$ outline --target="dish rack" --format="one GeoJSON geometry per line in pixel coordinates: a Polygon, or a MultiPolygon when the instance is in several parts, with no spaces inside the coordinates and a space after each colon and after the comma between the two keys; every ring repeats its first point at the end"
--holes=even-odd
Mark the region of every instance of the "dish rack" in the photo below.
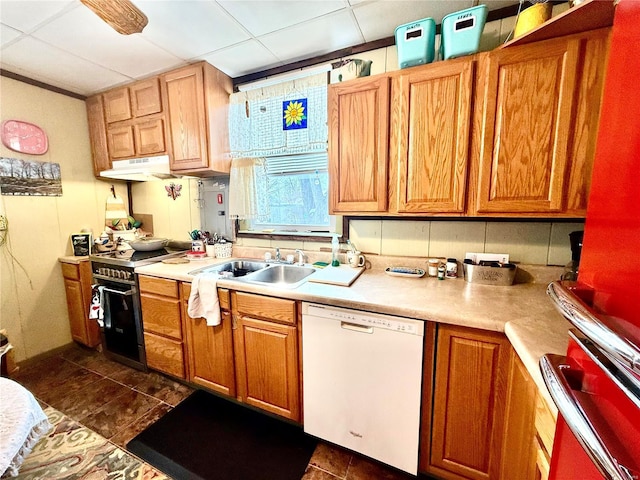
{"type": "Polygon", "coordinates": [[[232,255],[232,243],[219,243],[214,245],[214,250],[216,258],[230,258],[232,255]]]}

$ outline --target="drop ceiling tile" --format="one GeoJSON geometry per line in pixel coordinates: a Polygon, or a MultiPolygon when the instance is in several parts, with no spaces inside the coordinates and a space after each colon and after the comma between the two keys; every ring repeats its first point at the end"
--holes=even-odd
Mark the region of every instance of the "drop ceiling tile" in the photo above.
{"type": "Polygon", "coordinates": [[[258,40],[277,57],[286,63],[323,54],[351,46],[360,44],[364,42],[359,30],[351,13],[345,11],[323,17],[259,37],[258,40]]]}
{"type": "Polygon", "coordinates": [[[321,1],[267,1],[222,0],[218,2],[225,9],[253,35],[258,36],[295,25],[347,7],[348,4],[344,1],[327,0],[321,1]]]}
{"type": "Polygon", "coordinates": [[[61,84],[75,86],[69,90],[85,95],[105,89],[113,85],[131,81],[130,78],[82,59],[30,37],[26,37],[12,44],[2,51],[2,66],[10,71],[15,71],[15,66],[25,73],[16,72],[38,80],[52,79],[49,83],[57,86],[61,84]]]}
{"type": "Polygon", "coordinates": [[[243,28],[222,8],[217,3],[210,1],[155,1],[136,1],[137,6],[148,16],[149,22],[143,31],[142,36],[156,45],[177,56],[186,59],[190,59],[246,40],[250,37],[243,28]]]}
{"type": "Polygon", "coordinates": [[[0,8],[0,21],[4,24],[26,33],[29,33],[33,28],[56,15],[66,8],[77,2],[66,0],[23,1],[2,0],[0,8]]]}
{"type": "Polygon", "coordinates": [[[3,24],[0,24],[0,46],[3,46],[16,39],[23,34],[17,30],[3,24]]]}
{"type": "Polygon", "coordinates": [[[366,42],[393,36],[395,28],[400,25],[429,17],[433,18],[437,24],[441,23],[442,17],[448,13],[468,8],[472,5],[472,0],[451,0],[446,2],[433,0],[418,2],[406,0],[402,1],[381,1],[359,4],[352,9],[366,42]]]}
{"type": "Polygon", "coordinates": [[[138,78],[175,67],[185,62],[156,46],[144,39],[140,34],[122,35],[116,32],[91,11],[87,8],[81,6],[60,16],[33,32],[34,37],[75,55],[98,64],[108,69],[133,78],[138,78]]]}
{"type": "Polygon", "coordinates": [[[198,60],[204,60],[218,68],[231,77],[236,77],[282,65],[282,63],[268,50],[260,43],[255,40],[250,40],[233,46],[204,55],[200,56],[198,60]]]}

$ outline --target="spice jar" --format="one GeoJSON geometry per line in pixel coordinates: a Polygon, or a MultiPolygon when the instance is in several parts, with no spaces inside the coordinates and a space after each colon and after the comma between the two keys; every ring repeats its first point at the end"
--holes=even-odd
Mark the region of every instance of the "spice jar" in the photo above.
{"type": "Polygon", "coordinates": [[[444,264],[440,264],[437,270],[437,276],[438,280],[444,280],[445,278],[445,273],[446,269],[444,264]]]}
{"type": "Polygon", "coordinates": [[[438,274],[438,269],[439,263],[440,263],[438,259],[429,259],[428,262],[428,275],[431,277],[436,277],[438,274]]]}
{"type": "Polygon", "coordinates": [[[451,278],[456,278],[457,276],[457,272],[458,268],[456,259],[454,258],[447,258],[446,267],[446,277],[451,278]]]}

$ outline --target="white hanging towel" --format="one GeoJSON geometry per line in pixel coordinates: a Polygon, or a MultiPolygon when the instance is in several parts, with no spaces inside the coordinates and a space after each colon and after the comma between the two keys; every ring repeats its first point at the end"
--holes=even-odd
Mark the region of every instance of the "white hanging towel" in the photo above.
{"type": "Polygon", "coordinates": [[[215,326],[220,324],[221,318],[217,288],[218,273],[203,273],[195,277],[191,285],[191,291],[188,303],[188,315],[193,318],[205,318],[207,326],[215,326]]]}

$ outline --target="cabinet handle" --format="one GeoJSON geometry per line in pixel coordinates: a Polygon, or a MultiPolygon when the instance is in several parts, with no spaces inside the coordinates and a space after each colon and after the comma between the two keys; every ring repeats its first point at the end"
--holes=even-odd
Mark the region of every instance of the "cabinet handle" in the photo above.
{"type": "Polygon", "coordinates": [[[237,314],[233,314],[232,317],[232,329],[235,330],[237,329],[237,314]]]}

